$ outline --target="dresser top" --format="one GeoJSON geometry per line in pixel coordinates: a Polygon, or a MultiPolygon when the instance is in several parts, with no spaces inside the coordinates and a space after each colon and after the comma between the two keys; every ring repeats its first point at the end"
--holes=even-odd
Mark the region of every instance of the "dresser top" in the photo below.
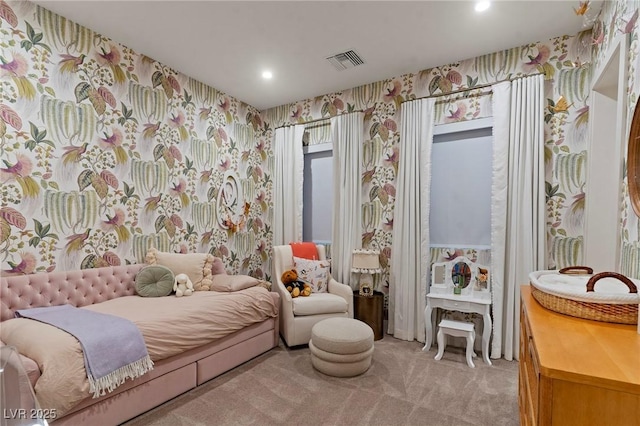
{"type": "Polygon", "coordinates": [[[532,297],[530,285],[522,285],[521,290],[521,300],[526,313],[539,360],[541,374],[554,379],[562,379],[621,390],[640,395],[640,336],[635,325],[614,324],[577,318],[554,312],[543,307],[532,297]]]}

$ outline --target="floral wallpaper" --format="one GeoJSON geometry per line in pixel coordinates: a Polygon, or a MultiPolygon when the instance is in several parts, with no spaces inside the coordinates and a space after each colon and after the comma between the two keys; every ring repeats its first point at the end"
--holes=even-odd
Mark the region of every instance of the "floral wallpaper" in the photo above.
{"type": "MultiPolygon", "coordinates": [[[[463,89],[473,89],[464,96],[460,94],[445,96],[437,101],[436,124],[455,122],[491,116],[491,98],[484,85],[537,73],[544,73],[547,104],[545,112],[545,154],[547,211],[548,263],[550,268],[559,268],[580,263],[582,258],[583,233],[582,229],[585,193],[586,139],[588,135],[588,111],[587,98],[590,84],[592,35],[589,31],[572,36],[564,36],[449,64],[282,106],[264,111],[262,116],[269,129],[259,137],[267,143],[272,137],[272,129],[285,124],[305,122],[357,110],[365,110],[365,133],[362,183],[363,187],[362,212],[363,220],[362,239],[363,247],[381,249],[381,263],[387,274],[392,245],[393,216],[399,155],[399,113],[402,102],[426,96],[440,96],[463,89]]],[[[458,252],[469,252],[465,247],[449,250],[441,249],[436,259],[446,259],[458,252]]],[[[474,258],[480,253],[471,253],[474,258]]],[[[485,259],[488,253],[481,253],[485,259]]]]}
{"type": "MultiPolygon", "coordinates": [[[[627,128],[627,135],[639,96],[640,90],[640,64],[638,40],[640,30],[638,28],[637,21],[639,14],[640,3],[636,1],[618,1],[612,2],[604,2],[602,13],[594,24],[594,66],[597,67],[601,64],[617,36],[621,34],[628,34],[628,58],[629,62],[627,91],[628,97],[626,130],[627,128]]],[[[626,160],[627,150],[625,145],[624,151],[625,161],[622,194],[620,226],[621,252],[621,273],[634,278],[640,279],[640,220],[633,210],[630,202],[626,174],[626,160]]]]}
{"type": "MultiPolygon", "coordinates": [[[[548,260],[550,269],[581,263],[585,193],[586,142],[588,135],[588,95],[592,71],[617,33],[630,33],[629,111],[633,111],[639,90],[637,2],[622,1],[606,2],[591,31],[563,36],[396,77],[259,112],[254,108],[30,2],[0,0],[0,161],[0,242],[3,273],[25,273],[141,262],[149,246],[176,252],[209,252],[222,258],[230,272],[241,272],[268,279],[271,238],[272,138],[275,127],[361,110],[366,114],[362,185],[363,247],[381,249],[381,263],[387,271],[391,252],[395,185],[399,156],[399,107],[404,101],[426,96],[442,96],[437,103],[437,123],[453,122],[491,116],[491,97],[484,85],[537,73],[545,74],[545,146],[548,260]],[[462,89],[474,89],[466,95],[448,94],[462,89]]],[[[622,272],[640,278],[640,225],[629,204],[625,181],[621,214],[622,272]]],[[[462,248],[441,251],[436,257],[441,260],[460,252],[484,259],[489,253],[462,248]]],[[[309,144],[325,141],[328,127],[319,127],[308,136],[309,144]]]]}
{"type": "Polygon", "coordinates": [[[223,259],[228,270],[266,278],[267,248],[271,235],[266,217],[270,198],[267,147],[254,134],[263,124],[258,111],[228,95],[209,87],[107,38],[32,3],[0,0],[0,95],[0,180],[2,184],[0,211],[0,247],[3,273],[31,273],[41,271],[65,270],[142,262],[149,247],[178,252],[209,252],[223,259]]]}

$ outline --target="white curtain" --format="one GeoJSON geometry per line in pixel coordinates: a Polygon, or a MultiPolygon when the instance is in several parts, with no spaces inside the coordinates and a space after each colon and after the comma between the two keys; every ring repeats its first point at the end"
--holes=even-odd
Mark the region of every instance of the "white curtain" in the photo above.
{"type": "Polygon", "coordinates": [[[337,281],[354,287],[351,282],[351,275],[352,253],[354,249],[362,247],[361,191],[362,185],[361,171],[364,118],[364,114],[360,112],[340,115],[331,118],[331,126],[333,149],[333,184],[332,243],[331,248],[332,263],[331,267],[332,275],[337,281]]]}
{"type": "Polygon", "coordinates": [[[520,285],[528,283],[530,271],[546,269],[546,253],[544,165],[544,82],[542,74],[493,85],[494,145],[492,195],[492,211],[491,262],[494,329],[491,352],[491,358],[518,359],[520,291],[520,285]]]}
{"type": "Polygon", "coordinates": [[[282,245],[302,240],[302,215],[304,162],[302,140],[304,132],[304,125],[297,125],[292,127],[277,128],[275,132],[274,149],[275,163],[273,177],[273,207],[274,211],[273,226],[273,245],[282,245]]]}
{"type": "Polygon", "coordinates": [[[429,239],[429,224],[431,165],[431,151],[433,140],[433,122],[435,99],[429,98],[403,103],[401,107],[400,152],[397,181],[391,262],[390,267],[389,312],[388,332],[397,338],[410,341],[416,340],[425,342],[425,329],[424,314],[429,275],[430,256],[429,239]]]}

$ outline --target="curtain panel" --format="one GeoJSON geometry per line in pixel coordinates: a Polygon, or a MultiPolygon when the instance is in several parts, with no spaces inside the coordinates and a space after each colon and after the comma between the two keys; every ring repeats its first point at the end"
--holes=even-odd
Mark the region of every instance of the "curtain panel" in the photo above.
{"type": "Polygon", "coordinates": [[[274,155],[275,159],[273,185],[273,245],[282,245],[302,240],[302,216],[304,163],[302,141],[304,130],[304,124],[290,127],[284,127],[276,129],[274,143],[274,155]]]}
{"type": "Polygon", "coordinates": [[[545,195],[544,182],[544,82],[542,74],[493,85],[494,138],[493,157],[491,256],[492,293],[494,328],[490,357],[510,360],[518,358],[519,330],[520,286],[529,282],[528,274],[532,271],[546,269],[545,195]]]}
{"type": "Polygon", "coordinates": [[[424,315],[430,272],[429,210],[430,206],[431,152],[433,137],[435,99],[427,98],[403,103],[401,107],[400,134],[400,155],[398,169],[391,262],[390,267],[389,312],[388,332],[397,338],[410,341],[416,340],[425,342],[425,320],[424,315]]]}
{"type": "Polygon", "coordinates": [[[331,118],[331,128],[333,148],[333,181],[334,186],[333,197],[331,258],[332,262],[331,269],[333,278],[340,282],[355,288],[356,283],[351,280],[352,253],[354,249],[362,247],[362,213],[361,209],[362,177],[362,152],[364,125],[364,116],[362,112],[336,116],[331,118]]]}

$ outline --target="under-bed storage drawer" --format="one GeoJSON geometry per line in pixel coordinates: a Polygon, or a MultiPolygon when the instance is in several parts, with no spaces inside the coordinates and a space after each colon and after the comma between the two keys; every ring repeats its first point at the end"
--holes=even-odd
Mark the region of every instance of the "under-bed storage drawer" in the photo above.
{"type": "Polygon", "coordinates": [[[242,363],[247,361],[267,351],[273,347],[273,329],[265,332],[230,347],[223,351],[217,352],[207,357],[197,361],[197,384],[199,385],[219,375],[228,371],[242,363]]]}
{"type": "Polygon", "coordinates": [[[58,426],[71,425],[100,425],[119,424],[136,416],[142,412],[147,411],[195,387],[196,383],[196,364],[192,363],[163,375],[159,377],[94,404],[78,412],[67,415],[52,423],[58,426]]]}

